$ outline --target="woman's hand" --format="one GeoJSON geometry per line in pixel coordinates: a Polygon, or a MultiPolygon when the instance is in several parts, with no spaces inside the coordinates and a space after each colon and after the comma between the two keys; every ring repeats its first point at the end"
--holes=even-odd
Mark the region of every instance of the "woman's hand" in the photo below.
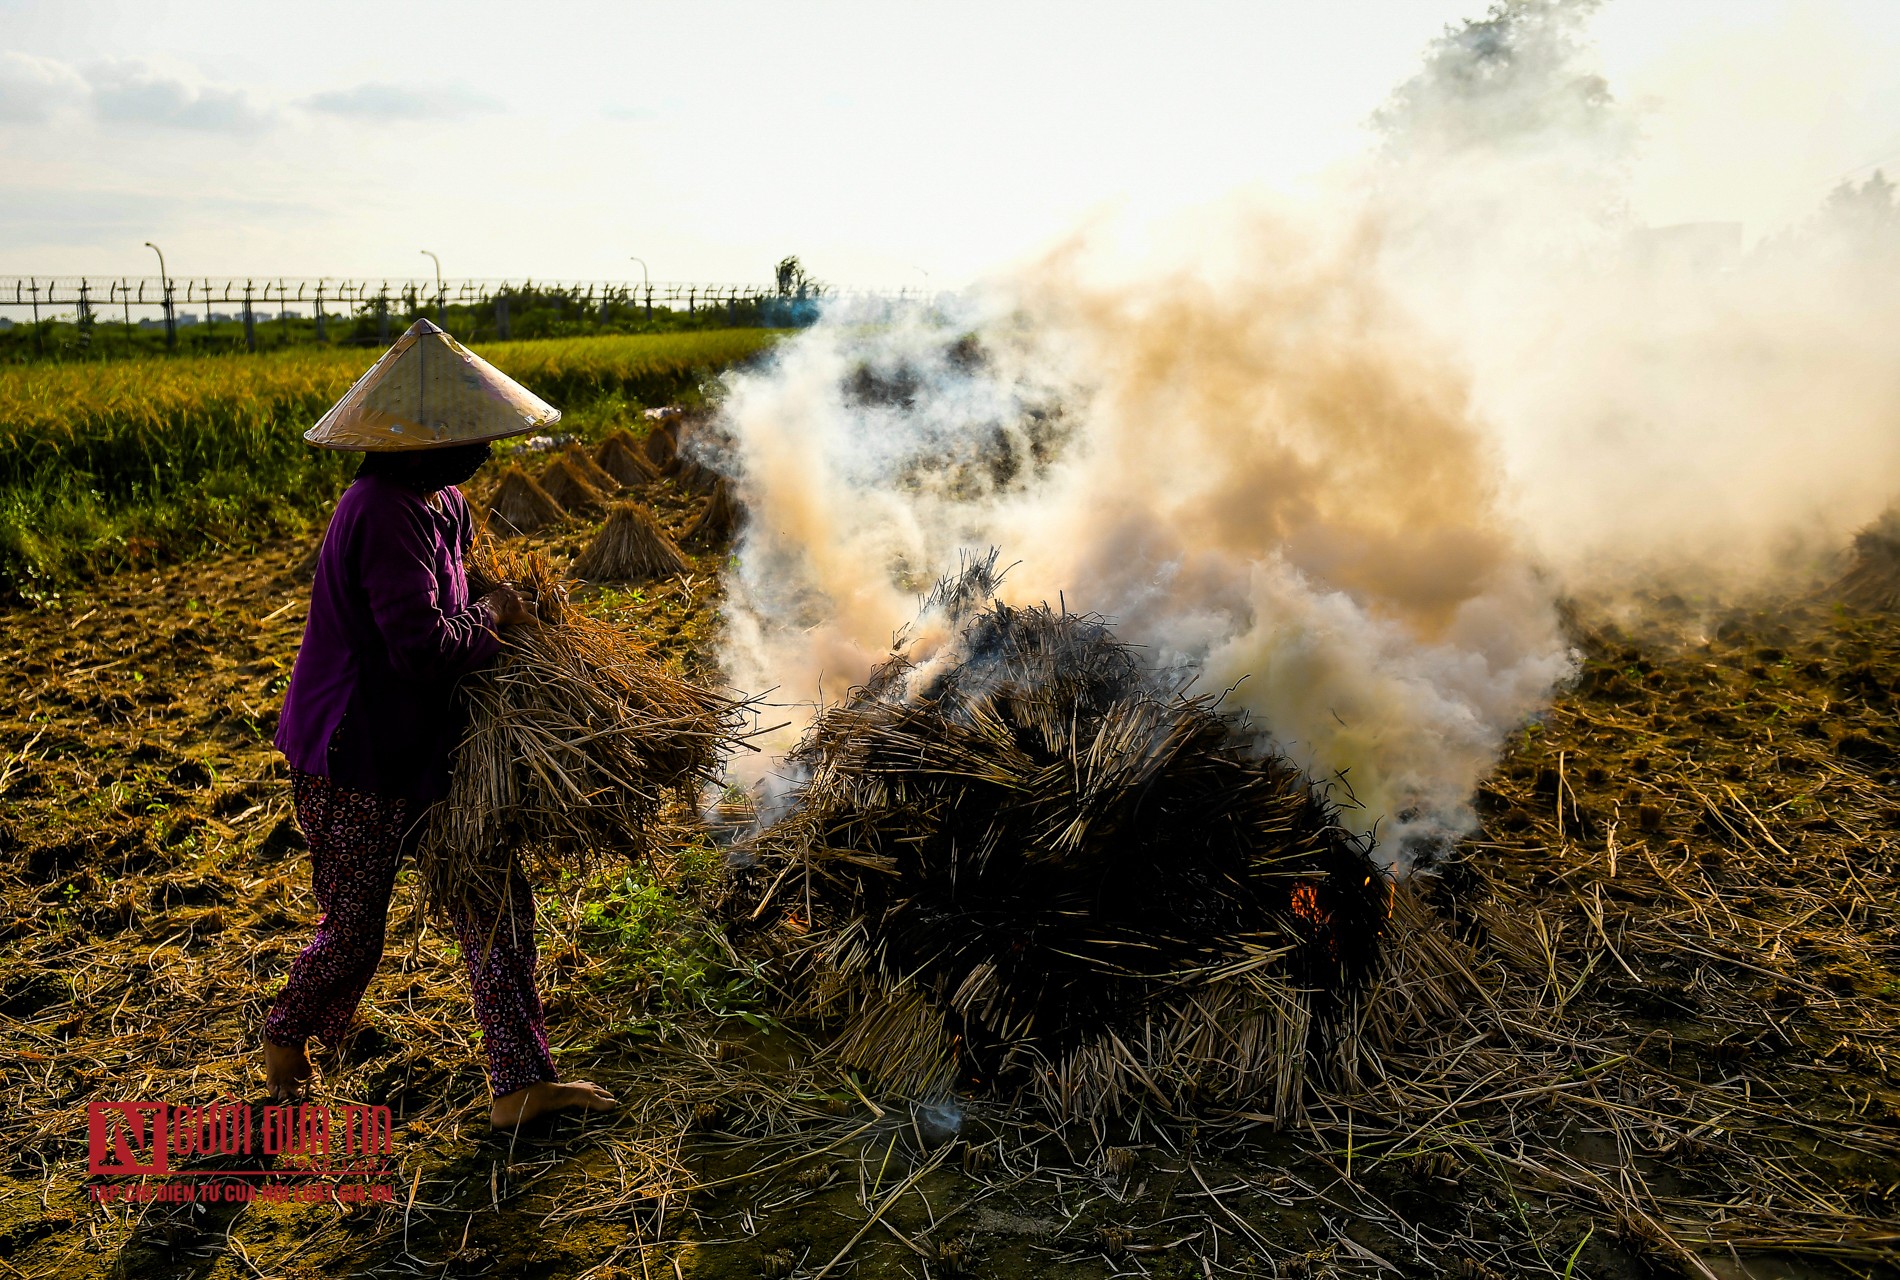
{"type": "Polygon", "coordinates": [[[528,624],[537,621],[536,616],[527,606],[520,594],[509,584],[503,583],[493,588],[482,598],[493,613],[498,625],[505,626],[528,624]]]}

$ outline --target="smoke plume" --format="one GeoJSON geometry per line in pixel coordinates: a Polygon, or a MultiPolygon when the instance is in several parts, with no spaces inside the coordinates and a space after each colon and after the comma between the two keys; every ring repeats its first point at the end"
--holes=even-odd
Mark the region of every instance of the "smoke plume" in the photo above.
{"type": "MultiPolygon", "coordinates": [[[[1812,573],[1900,493],[1900,325],[1900,293],[1889,285],[1900,262],[1900,227],[1889,184],[1879,175],[1839,188],[1810,219],[1744,252],[1740,222],[1644,227],[1627,210],[1627,175],[1639,149],[1643,122],[1591,68],[1585,25],[1595,0],[1514,0],[1446,34],[1378,118],[1384,146],[1369,172],[1364,215],[1381,229],[1379,274],[1416,318],[1455,352],[1469,375],[1475,413],[1495,439],[1505,468],[1507,506],[1526,531],[1534,554],[1570,591],[1616,592],[1660,582],[1689,593],[1736,592],[1812,573]]],[[[1746,154],[1752,140],[1738,132],[1731,145],[1746,154]]]]}
{"type": "MultiPolygon", "coordinates": [[[[1638,130],[1588,63],[1585,2],[1514,0],[1446,34],[1377,120],[1383,142],[1319,208],[1235,203],[1196,223],[1193,248],[1164,263],[1123,261],[1120,242],[1097,231],[961,297],[898,313],[836,305],[762,370],[732,379],[722,409],[731,471],[750,516],[728,576],[728,672],[737,685],[807,706],[777,743],[788,748],[816,701],[839,697],[884,657],[934,579],[991,546],[1013,565],[1000,595],[1102,613],[1161,670],[1223,690],[1258,730],[1348,801],[1347,820],[1379,835],[1382,857],[1402,862],[1407,839],[1455,835],[1470,825],[1469,798],[1508,733],[1539,710],[1573,666],[1554,603],[1566,590],[1621,590],[1665,576],[1708,584],[1762,578],[1874,516],[1900,485],[1893,291],[1869,287],[1857,269],[1894,237],[1890,190],[1850,190],[1827,219],[1747,256],[1722,227],[1657,232],[1631,225],[1618,194],[1638,130]]],[[[932,645],[928,621],[905,637],[920,656],[932,645]]]]}
{"type": "Polygon", "coordinates": [[[1391,308],[1371,277],[1363,243],[1321,244],[1285,223],[1259,217],[1216,278],[1184,272],[1136,288],[1089,283],[1087,246],[1075,246],[1008,284],[942,309],[875,324],[840,309],[783,351],[771,372],[736,381],[724,406],[749,517],[729,585],[732,678],[744,688],[774,685],[796,697],[838,696],[884,656],[933,577],[989,545],[1017,563],[1001,589],[1005,600],[1056,602],[1105,615],[1160,668],[1233,688],[1229,701],[1317,776],[1343,780],[1365,827],[1454,826],[1502,734],[1538,706],[1567,663],[1549,600],[1498,514],[1495,465],[1454,368],[1391,308]]]}

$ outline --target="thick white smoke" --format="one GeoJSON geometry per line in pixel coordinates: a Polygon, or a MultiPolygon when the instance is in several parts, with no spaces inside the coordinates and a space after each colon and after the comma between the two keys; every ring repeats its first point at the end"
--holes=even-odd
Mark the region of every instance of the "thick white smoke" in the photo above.
{"type": "MultiPolygon", "coordinates": [[[[1345,815],[1398,859],[1405,835],[1456,832],[1505,735],[1540,708],[1571,667],[1554,608],[1559,593],[1661,574],[1707,582],[1759,574],[1795,546],[1833,546],[1900,491],[1895,292],[1868,287],[1841,263],[1864,264],[1868,249],[1817,231],[1744,258],[1719,228],[1659,234],[1630,226],[1617,196],[1635,131],[1584,59],[1583,3],[1513,0],[1445,38],[1380,119],[1386,146],[1329,206],[1294,213],[1233,205],[1204,220],[1195,249],[1134,271],[1111,236],[1096,234],[937,309],[890,315],[841,307],[780,350],[771,368],[733,380],[722,413],[748,521],[728,579],[730,678],[804,704],[840,697],[880,660],[934,578],[991,545],[1015,564],[1002,595],[1104,613],[1161,668],[1197,672],[1318,778],[1342,778],[1361,806],[1345,815]]],[[[1883,192],[1850,201],[1863,241],[1882,217],[1883,192]]]]}
{"type": "Polygon", "coordinates": [[[1450,365],[1393,312],[1369,277],[1361,243],[1324,244],[1284,223],[1257,217],[1242,242],[1225,246],[1220,277],[1182,272],[1133,287],[1090,284],[1086,245],[951,308],[879,321],[839,309],[781,353],[771,372],[736,380],[724,408],[749,519],[728,584],[732,678],[744,688],[775,686],[793,698],[838,697],[884,655],[933,578],[990,545],[1015,562],[1002,595],[1104,613],[1160,667],[1197,671],[1318,777],[1342,779],[1362,804],[1349,819],[1387,834],[1460,825],[1469,793],[1507,731],[1541,704],[1568,661],[1549,599],[1497,515],[1494,465],[1450,365]]]}
{"type": "MultiPolygon", "coordinates": [[[[1470,376],[1476,415],[1493,435],[1505,464],[1507,505],[1531,538],[1534,553],[1570,590],[1602,592],[1666,579],[1673,588],[1738,590],[1813,569],[1900,494],[1900,290],[1900,221],[1884,178],[1838,189],[1808,221],[1746,251],[1739,222],[1644,227],[1627,210],[1627,175],[1640,147],[1641,120],[1592,69],[1584,28],[1596,0],[1515,0],[1447,34],[1380,117],[1385,141],[1363,209],[1382,232],[1379,273],[1416,318],[1453,348],[1470,376]]],[[[1753,149],[1744,123],[1730,142],[1740,154],[1753,149]]]]}

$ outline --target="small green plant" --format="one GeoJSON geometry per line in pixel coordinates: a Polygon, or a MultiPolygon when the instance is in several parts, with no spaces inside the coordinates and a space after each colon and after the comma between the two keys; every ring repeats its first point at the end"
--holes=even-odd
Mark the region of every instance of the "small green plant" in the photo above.
{"type": "MultiPolygon", "coordinates": [[[[735,967],[702,913],[676,890],[644,872],[627,869],[605,883],[605,890],[582,907],[582,926],[591,948],[608,960],[610,979],[640,985],[653,1008],[670,1013],[706,1012],[721,1016],[747,1016],[759,997],[751,975],[735,967]]],[[[690,879],[695,869],[693,855],[707,856],[710,851],[693,850],[682,872],[690,879]]]]}
{"type": "Polygon", "coordinates": [[[644,588],[623,588],[612,586],[604,586],[598,590],[593,603],[601,610],[610,611],[645,603],[646,595],[644,588]]]}

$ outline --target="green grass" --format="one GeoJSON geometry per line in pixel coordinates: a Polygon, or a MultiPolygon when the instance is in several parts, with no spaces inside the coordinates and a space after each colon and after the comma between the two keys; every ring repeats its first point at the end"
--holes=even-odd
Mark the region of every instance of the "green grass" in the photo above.
{"type": "MultiPolygon", "coordinates": [[[[0,368],[0,596],[44,602],[73,579],[303,527],[332,502],[353,471],[356,458],[310,449],[300,437],[376,357],[359,349],[303,349],[258,356],[212,356],[0,368]]],[[[583,433],[594,434],[640,406],[691,399],[707,376],[764,351],[778,335],[765,329],[729,329],[654,335],[616,336],[486,344],[480,354],[564,411],[583,433]]]]}
{"type": "MultiPolygon", "coordinates": [[[[581,918],[581,941],[588,951],[606,963],[598,980],[628,994],[630,1011],[643,1010],[646,1018],[696,1014],[739,1018],[757,1027],[765,1024],[757,1010],[763,994],[753,974],[735,966],[730,951],[721,945],[715,926],[694,899],[694,889],[710,880],[720,859],[717,850],[702,842],[683,847],[678,865],[664,876],[645,868],[623,868],[595,878],[590,884],[581,918]]],[[[638,1029],[643,1020],[635,1015],[627,1025],[638,1029]]]]}

